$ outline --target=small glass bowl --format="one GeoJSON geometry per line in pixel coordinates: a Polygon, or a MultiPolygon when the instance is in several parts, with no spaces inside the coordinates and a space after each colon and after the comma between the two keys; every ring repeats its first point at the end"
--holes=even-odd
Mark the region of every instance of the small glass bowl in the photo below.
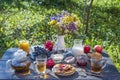
{"type": "Polygon", "coordinates": [[[56,63],[61,63],[64,57],[64,55],[62,54],[52,54],[51,57],[54,61],[56,63]]]}

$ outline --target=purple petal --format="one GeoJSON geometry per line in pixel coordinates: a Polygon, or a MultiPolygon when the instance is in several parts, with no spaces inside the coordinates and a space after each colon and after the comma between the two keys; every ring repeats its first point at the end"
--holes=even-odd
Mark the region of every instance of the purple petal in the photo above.
{"type": "Polygon", "coordinates": [[[56,20],[57,17],[56,16],[52,16],[51,19],[52,20],[56,20]]]}
{"type": "Polygon", "coordinates": [[[77,28],[75,24],[74,23],[70,23],[68,26],[68,28],[70,31],[74,31],[78,29],[77,28]]]}

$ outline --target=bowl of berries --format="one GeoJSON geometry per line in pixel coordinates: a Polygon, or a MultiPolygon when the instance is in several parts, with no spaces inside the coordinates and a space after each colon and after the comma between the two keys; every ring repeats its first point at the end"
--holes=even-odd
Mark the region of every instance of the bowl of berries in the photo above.
{"type": "Polygon", "coordinates": [[[42,46],[38,45],[33,46],[31,48],[31,52],[30,57],[32,61],[35,61],[36,57],[36,56],[41,55],[46,55],[48,59],[51,55],[52,53],[52,52],[46,49],[42,46]]]}

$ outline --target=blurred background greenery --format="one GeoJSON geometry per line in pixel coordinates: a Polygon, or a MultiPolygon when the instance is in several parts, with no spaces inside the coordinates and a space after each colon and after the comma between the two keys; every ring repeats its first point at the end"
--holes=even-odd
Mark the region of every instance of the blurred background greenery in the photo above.
{"type": "MultiPolygon", "coordinates": [[[[86,0],[86,6],[84,0],[0,0],[0,57],[2,56],[5,51],[9,48],[14,47],[18,47],[18,44],[19,40],[26,39],[30,41],[32,45],[35,44],[42,44],[47,40],[49,39],[52,40],[52,36],[56,34],[54,31],[54,28],[52,28],[47,24],[50,19],[51,16],[62,11],[62,10],[66,10],[69,12],[74,13],[78,15],[80,19],[83,24],[83,27],[79,29],[79,35],[82,35],[82,37],[84,40],[84,44],[89,44],[92,48],[96,45],[98,44],[103,46],[106,51],[107,51],[113,62],[119,71],[120,71],[120,1],[118,0],[94,0],[93,3],[89,19],[88,28],[88,32],[86,36],[85,31],[86,28],[84,23],[88,8],[89,5],[91,0],[86,0]]],[[[72,35],[66,35],[65,40],[67,47],[72,47],[73,45],[73,40],[77,37],[75,37],[72,35]]]]}

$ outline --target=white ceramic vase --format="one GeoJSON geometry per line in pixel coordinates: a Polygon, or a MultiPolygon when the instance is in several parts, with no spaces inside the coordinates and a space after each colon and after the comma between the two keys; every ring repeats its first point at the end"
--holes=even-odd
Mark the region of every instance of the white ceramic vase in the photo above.
{"type": "Polygon", "coordinates": [[[65,52],[66,50],[65,40],[64,39],[65,35],[59,35],[57,36],[56,47],[56,51],[60,51],[65,52]]]}

